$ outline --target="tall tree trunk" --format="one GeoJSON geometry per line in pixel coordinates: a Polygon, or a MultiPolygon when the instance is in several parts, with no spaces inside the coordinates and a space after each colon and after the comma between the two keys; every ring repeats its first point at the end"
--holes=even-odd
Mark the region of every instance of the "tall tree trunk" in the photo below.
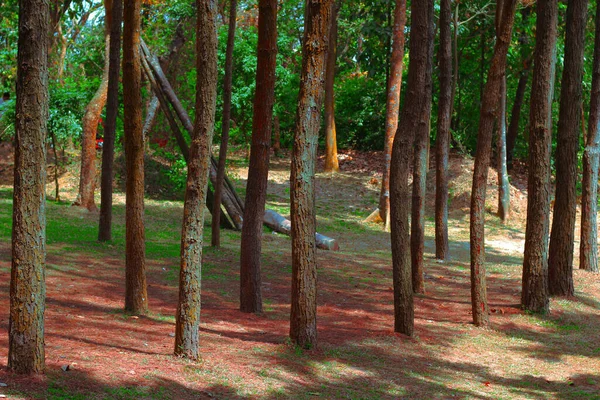
{"type": "Polygon", "coordinates": [[[550,199],[550,157],[552,129],[551,110],[555,76],[558,6],[556,0],[539,0],[537,4],[536,43],[534,57],[534,67],[530,105],[530,126],[527,218],[524,257],[521,304],[524,309],[535,312],[545,313],[549,311],[548,283],[548,246],[550,199]]]}
{"type": "Polygon", "coordinates": [[[440,43],[438,52],[440,89],[438,111],[436,147],[436,189],[435,212],[435,230],[436,258],[440,260],[446,260],[449,256],[448,231],[448,168],[450,129],[452,113],[452,86],[453,78],[451,29],[452,17],[451,0],[441,0],[440,9],[440,43]]]}
{"type": "Polygon", "coordinates": [[[494,51],[483,96],[480,114],[477,145],[472,188],[470,220],[471,291],[472,311],[474,324],[478,326],[486,326],[489,322],[489,309],[487,301],[484,228],[485,224],[485,206],[488,172],[490,163],[492,139],[495,121],[499,114],[499,102],[506,66],[506,59],[511,40],[515,9],[517,0],[505,0],[497,2],[497,7],[501,7],[501,12],[494,51]]]}
{"type": "Polygon", "coordinates": [[[197,17],[196,38],[196,77],[197,81],[195,121],[191,144],[182,227],[179,298],[176,317],[175,354],[195,360],[199,357],[199,336],[201,301],[201,279],[204,209],[211,162],[210,151],[214,130],[217,90],[217,35],[216,26],[217,8],[215,0],[196,0],[197,17]]]}
{"type": "Polygon", "coordinates": [[[499,107],[497,121],[497,150],[498,154],[497,163],[498,185],[498,215],[502,222],[506,222],[510,213],[510,191],[506,152],[507,151],[506,134],[506,104],[507,100],[506,79],[506,73],[504,73],[502,79],[499,102],[499,107]]]}
{"type": "Polygon", "coordinates": [[[410,170],[410,163],[415,137],[429,128],[429,115],[426,111],[431,100],[432,48],[431,43],[433,39],[433,0],[411,2],[411,12],[412,24],[410,34],[407,96],[412,100],[404,105],[393,144],[390,180],[390,203],[394,296],[394,331],[413,336],[414,325],[413,283],[410,257],[409,210],[411,195],[408,179],[410,170]]]}
{"type": "Polygon", "coordinates": [[[429,45],[430,47],[429,52],[430,56],[427,70],[426,93],[427,97],[421,117],[427,124],[425,128],[417,130],[415,134],[413,161],[413,176],[411,210],[411,261],[413,288],[414,293],[425,293],[424,282],[423,259],[425,235],[425,201],[427,184],[427,173],[429,169],[430,128],[431,112],[433,50],[435,34],[434,25],[432,21],[431,26],[429,45]]]}
{"type": "Polygon", "coordinates": [[[12,257],[10,290],[9,341],[8,370],[24,374],[43,372],[45,366],[44,335],[46,236],[45,194],[46,172],[46,156],[45,145],[48,115],[48,45],[49,13],[48,2],[41,0],[21,0],[19,10],[19,28],[17,70],[17,97],[16,104],[14,182],[13,203],[12,257]]]}
{"type": "Polygon", "coordinates": [[[405,40],[405,36],[404,32],[406,23],[406,0],[396,0],[394,15],[394,22],[392,34],[392,50],[390,64],[390,73],[387,88],[385,139],[384,144],[384,155],[385,159],[379,205],[379,210],[382,220],[386,221],[385,230],[389,232],[390,228],[388,213],[390,205],[390,178],[391,156],[394,139],[398,126],[398,119],[403,70],[403,64],[405,40]]]}
{"type": "Polygon", "coordinates": [[[598,172],[600,161],[600,39],[600,5],[596,4],[596,20],[592,84],[588,130],[583,158],[583,176],[581,224],[580,259],[580,269],[598,273],[597,224],[597,206],[598,172]]]}
{"type": "Polygon", "coordinates": [[[147,312],[148,307],[145,262],[144,202],[144,140],[142,130],[141,66],[140,65],[140,16],[141,0],[133,0],[125,2],[124,13],[123,56],[124,133],[126,166],[126,284],[125,311],[135,314],[143,314],[147,312]]]}
{"type": "Polygon", "coordinates": [[[530,59],[525,59],[523,69],[520,74],[516,93],[515,94],[513,106],[511,112],[511,117],[507,133],[506,143],[507,161],[507,167],[511,169],[516,140],[519,132],[519,124],[526,91],[530,73],[530,66],[531,62],[530,59]]]}
{"type": "Polygon", "coordinates": [[[320,125],[320,110],[323,103],[323,83],[328,42],[328,36],[333,0],[306,0],[306,7],[303,44],[302,48],[303,56],[300,89],[298,103],[290,182],[291,186],[292,257],[292,280],[290,326],[290,336],[293,342],[304,348],[317,347],[316,313],[317,309],[317,274],[315,248],[316,221],[315,212],[315,188],[314,184],[317,144],[320,125]]]}
{"type": "Polygon", "coordinates": [[[220,230],[221,208],[221,202],[225,172],[230,125],[231,115],[232,80],[233,70],[233,55],[236,24],[237,4],[237,0],[230,0],[230,10],[225,63],[225,72],[223,94],[222,134],[217,171],[212,212],[212,226],[211,245],[215,247],[220,247],[220,230]]]}
{"type": "Polygon", "coordinates": [[[327,59],[326,64],[325,87],[325,103],[324,107],[325,121],[326,145],[326,154],[324,172],[338,172],[339,168],[337,152],[336,127],[335,122],[335,97],[334,90],[335,74],[337,55],[337,35],[338,25],[337,20],[339,8],[339,4],[334,2],[331,19],[327,59]]]}
{"type": "Polygon", "coordinates": [[[565,47],[565,61],[562,79],[556,155],[556,191],[549,250],[548,269],[548,276],[549,294],[559,296],[570,296],[574,295],[573,272],[573,261],[577,199],[577,155],[579,147],[580,120],[580,114],[582,103],[582,88],[584,45],[588,0],[571,0],[568,4],[567,11],[565,47]]]}
{"type": "Polygon", "coordinates": [[[100,85],[95,94],[86,108],[82,123],[82,146],[80,176],[78,195],[74,205],[80,206],[86,208],[90,211],[94,211],[98,208],[95,203],[94,196],[96,181],[96,138],[98,125],[102,111],[106,103],[108,88],[110,56],[110,36],[112,16],[112,4],[113,0],[104,0],[105,12],[105,63],[100,85]]]}
{"type": "Polygon", "coordinates": [[[241,242],[240,287],[240,311],[262,313],[261,281],[261,271],[260,264],[262,237],[262,226],[265,207],[268,177],[274,97],[277,48],[277,0],[259,0],[258,43],[257,67],[251,148],[241,242]]]}
{"type": "Polygon", "coordinates": [[[278,115],[274,115],[273,120],[274,121],[273,126],[273,131],[274,129],[273,136],[274,134],[273,143],[273,149],[275,156],[280,156],[281,154],[280,130],[280,124],[279,117],[278,115]]]}
{"type": "Polygon", "coordinates": [[[114,146],[119,100],[119,80],[121,65],[120,61],[121,41],[121,30],[123,9],[122,0],[112,0],[112,16],[110,38],[109,71],[107,103],[106,118],[103,147],[102,160],[101,185],[101,206],[99,224],[99,241],[110,241],[112,236],[111,230],[112,222],[113,169],[114,157],[114,146]]]}

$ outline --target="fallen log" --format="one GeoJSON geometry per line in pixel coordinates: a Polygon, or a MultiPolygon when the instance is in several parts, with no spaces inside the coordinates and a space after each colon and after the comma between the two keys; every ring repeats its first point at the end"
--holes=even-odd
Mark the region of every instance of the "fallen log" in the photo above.
{"type": "MultiPolygon", "coordinates": [[[[282,233],[287,235],[291,235],[291,221],[276,212],[272,210],[265,210],[263,221],[266,226],[277,232],[282,233]]],[[[339,245],[335,239],[326,236],[318,233],[315,234],[316,245],[319,249],[338,251],[339,249],[339,245]]]]}

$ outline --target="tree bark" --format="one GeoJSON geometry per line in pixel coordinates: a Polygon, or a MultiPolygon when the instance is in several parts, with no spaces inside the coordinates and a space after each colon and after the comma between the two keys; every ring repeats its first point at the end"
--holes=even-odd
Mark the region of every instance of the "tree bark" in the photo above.
{"type": "Polygon", "coordinates": [[[552,127],[551,110],[555,76],[557,25],[558,13],[557,0],[539,0],[537,4],[536,43],[534,57],[534,69],[530,105],[530,127],[527,218],[523,272],[523,284],[521,304],[524,309],[535,312],[545,313],[549,312],[548,283],[548,246],[550,199],[550,158],[552,127]]]}
{"type": "Polygon", "coordinates": [[[8,370],[20,374],[41,373],[45,368],[44,333],[46,230],[45,200],[46,164],[45,142],[47,131],[48,109],[48,49],[49,9],[47,0],[21,0],[19,10],[19,27],[17,69],[17,97],[16,104],[14,181],[13,204],[12,257],[10,289],[9,342],[8,370]]]}
{"type": "Polygon", "coordinates": [[[107,98],[107,102],[106,119],[102,155],[101,192],[101,203],[98,241],[110,241],[112,237],[112,233],[111,229],[112,223],[113,169],[114,157],[114,146],[119,100],[119,79],[121,66],[120,61],[122,15],[123,11],[122,0],[112,0],[112,17],[110,37],[108,91],[107,98]]]}
{"type": "Polygon", "coordinates": [[[126,168],[126,285],[125,310],[133,314],[146,314],[148,307],[145,262],[144,201],[144,142],[142,128],[141,70],[140,61],[140,18],[141,0],[133,0],[124,3],[123,64],[124,129],[126,168]]]}
{"type": "Polygon", "coordinates": [[[507,100],[506,79],[506,73],[504,72],[502,79],[500,92],[498,116],[497,121],[497,148],[498,156],[497,163],[498,185],[498,215],[502,222],[506,222],[510,213],[510,191],[506,151],[507,151],[506,134],[506,104],[507,100]]]}
{"type": "Polygon", "coordinates": [[[232,80],[233,70],[233,55],[236,24],[237,4],[237,0],[230,0],[230,11],[225,63],[225,72],[223,94],[222,134],[217,171],[217,176],[215,184],[214,198],[212,212],[212,226],[211,245],[215,247],[220,247],[220,230],[221,202],[225,172],[230,125],[231,115],[232,80]]]}
{"type": "Polygon", "coordinates": [[[337,149],[335,117],[335,96],[334,87],[337,56],[337,36],[338,26],[337,21],[339,5],[334,1],[332,12],[329,36],[328,51],[326,64],[325,85],[325,103],[324,107],[326,142],[326,155],[324,169],[325,172],[339,172],[339,167],[337,149]]]}
{"type": "Polygon", "coordinates": [[[240,272],[240,311],[250,313],[262,313],[261,278],[261,266],[260,262],[262,239],[262,229],[266,198],[268,178],[275,82],[275,77],[277,49],[277,0],[259,0],[258,43],[256,86],[254,105],[251,147],[241,241],[240,272]]]}
{"type": "Polygon", "coordinates": [[[394,15],[394,22],[392,34],[393,38],[390,65],[390,73],[387,87],[385,139],[384,144],[384,150],[385,166],[383,171],[382,184],[380,195],[379,207],[380,215],[383,221],[386,221],[385,226],[386,231],[390,231],[390,225],[388,216],[390,207],[390,201],[389,197],[391,157],[394,138],[398,127],[398,117],[400,105],[400,98],[402,81],[405,38],[404,32],[406,23],[406,0],[396,0],[394,15]]]}
{"type": "Polygon", "coordinates": [[[478,326],[486,326],[489,322],[489,309],[487,301],[484,228],[485,224],[485,205],[488,173],[490,162],[492,140],[495,122],[499,114],[499,100],[506,67],[506,59],[511,40],[514,17],[517,0],[505,0],[497,2],[497,7],[501,7],[501,12],[494,51],[484,91],[480,114],[477,145],[471,199],[470,224],[471,288],[472,311],[474,324],[478,326]]]}
{"type": "Polygon", "coordinates": [[[436,258],[440,260],[446,260],[449,256],[448,231],[448,168],[450,129],[453,106],[452,101],[452,86],[453,78],[451,29],[452,17],[451,0],[441,0],[440,9],[440,43],[438,52],[440,88],[438,111],[436,147],[436,189],[435,212],[435,230],[436,258]]]}
{"type": "Polygon", "coordinates": [[[96,182],[96,138],[98,125],[102,112],[107,100],[109,74],[110,54],[110,36],[112,16],[112,0],[105,0],[105,60],[103,72],[100,85],[95,94],[86,108],[82,123],[82,146],[80,176],[79,189],[77,198],[74,203],[74,205],[86,208],[90,211],[98,210],[94,198],[96,182]]]}
{"type": "Polygon", "coordinates": [[[307,0],[306,5],[304,35],[302,48],[303,56],[301,78],[292,161],[291,176],[292,263],[292,280],[290,326],[290,336],[293,342],[304,348],[314,348],[317,344],[316,313],[317,309],[317,274],[315,250],[316,219],[315,214],[315,189],[314,185],[317,143],[320,124],[320,112],[323,102],[323,83],[328,42],[328,36],[333,0],[307,0]]]}
{"type": "Polygon", "coordinates": [[[216,24],[217,8],[215,0],[197,0],[196,55],[197,86],[195,123],[191,143],[182,228],[179,297],[176,318],[175,355],[197,360],[199,355],[199,334],[201,303],[201,278],[204,208],[211,162],[210,153],[214,129],[217,89],[217,41],[216,24]]]}
{"type": "Polygon", "coordinates": [[[431,21],[431,28],[429,45],[430,47],[429,51],[430,57],[428,61],[427,70],[426,92],[427,98],[422,111],[421,119],[427,121],[427,125],[422,129],[418,129],[415,133],[413,161],[413,176],[411,210],[411,234],[410,236],[412,277],[414,293],[425,293],[424,282],[424,263],[423,259],[425,235],[425,201],[427,184],[427,174],[429,166],[430,129],[432,88],[432,72],[434,37],[435,39],[434,23],[431,21]]]}
{"type": "Polygon", "coordinates": [[[433,0],[411,2],[411,12],[412,24],[410,34],[407,96],[412,100],[404,105],[393,144],[390,180],[390,203],[394,297],[394,331],[413,336],[414,324],[413,286],[409,242],[409,207],[411,196],[408,180],[410,169],[410,163],[415,136],[429,129],[429,115],[426,111],[431,100],[431,89],[433,24],[433,0]]]}
{"type": "Polygon", "coordinates": [[[597,224],[597,210],[598,170],[600,162],[600,40],[600,6],[596,4],[596,20],[592,80],[592,86],[590,100],[590,108],[588,130],[583,158],[583,176],[581,224],[580,259],[580,268],[592,272],[598,273],[597,224]]]}
{"type": "Polygon", "coordinates": [[[564,68],[562,78],[556,154],[556,190],[549,250],[548,269],[549,294],[557,296],[574,296],[573,271],[573,261],[577,199],[577,170],[580,129],[580,114],[582,103],[582,88],[584,45],[588,0],[570,0],[567,8],[564,68]]]}

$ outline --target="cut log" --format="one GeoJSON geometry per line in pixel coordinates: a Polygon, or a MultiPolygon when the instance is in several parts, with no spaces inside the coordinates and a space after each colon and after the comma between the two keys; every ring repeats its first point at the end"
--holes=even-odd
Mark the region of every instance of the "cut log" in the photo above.
{"type": "MultiPolygon", "coordinates": [[[[263,218],[264,225],[279,233],[282,233],[287,235],[291,235],[291,222],[283,216],[272,210],[265,210],[264,219],[263,218]]],[[[315,238],[317,247],[321,249],[337,251],[339,250],[339,245],[336,240],[316,232],[315,238]]]]}

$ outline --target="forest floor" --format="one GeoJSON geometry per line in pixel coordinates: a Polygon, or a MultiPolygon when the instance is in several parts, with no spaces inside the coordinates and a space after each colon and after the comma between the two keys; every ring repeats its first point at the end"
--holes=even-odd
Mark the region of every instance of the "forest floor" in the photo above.
{"type": "MultiPolygon", "coordinates": [[[[291,250],[289,237],[264,231],[262,261],[264,311],[260,316],[238,312],[240,232],[223,231],[221,249],[204,248],[201,339],[201,361],[193,362],[172,356],[177,293],[182,202],[153,196],[146,201],[146,244],[150,314],[136,318],[123,313],[124,283],[124,194],[115,194],[113,242],[105,244],[96,242],[98,214],[70,206],[76,192],[76,172],[61,177],[61,202],[47,201],[47,237],[46,374],[32,378],[6,373],[12,198],[11,178],[0,177],[0,378],[0,396],[16,399],[274,399],[278,398],[371,399],[415,398],[422,399],[600,399],[600,276],[575,269],[576,297],[552,299],[550,316],[531,315],[519,310],[526,195],[523,173],[513,176],[513,214],[506,225],[496,217],[495,175],[491,170],[486,233],[488,292],[491,305],[491,327],[483,330],[471,324],[469,264],[469,194],[473,161],[454,154],[451,161],[450,262],[437,262],[434,257],[433,195],[429,195],[425,263],[426,294],[415,296],[415,336],[411,339],[393,332],[393,318],[390,239],[379,224],[363,222],[377,205],[380,177],[379,153],[344,152],[341,174],[317,174],[318,231],[339,240],[340,252],[318,251],[318,348],[308,351],[293,347],[288,338],[290,301],[291,250]]],[[[273,158],[267,206],[289,216],[289,158],[273,158]]],[[[238,154],[230,163],[230,172],[243,195],[248,162],[238,154]]],[[[0,171],[12,172],[10,150],[0,143],[0,171]]],[[[48,194],[54,194],[54,185],[49,176],[48,194]]],[[[428,188],[433,189],[433,168],[428,188]]]]}

